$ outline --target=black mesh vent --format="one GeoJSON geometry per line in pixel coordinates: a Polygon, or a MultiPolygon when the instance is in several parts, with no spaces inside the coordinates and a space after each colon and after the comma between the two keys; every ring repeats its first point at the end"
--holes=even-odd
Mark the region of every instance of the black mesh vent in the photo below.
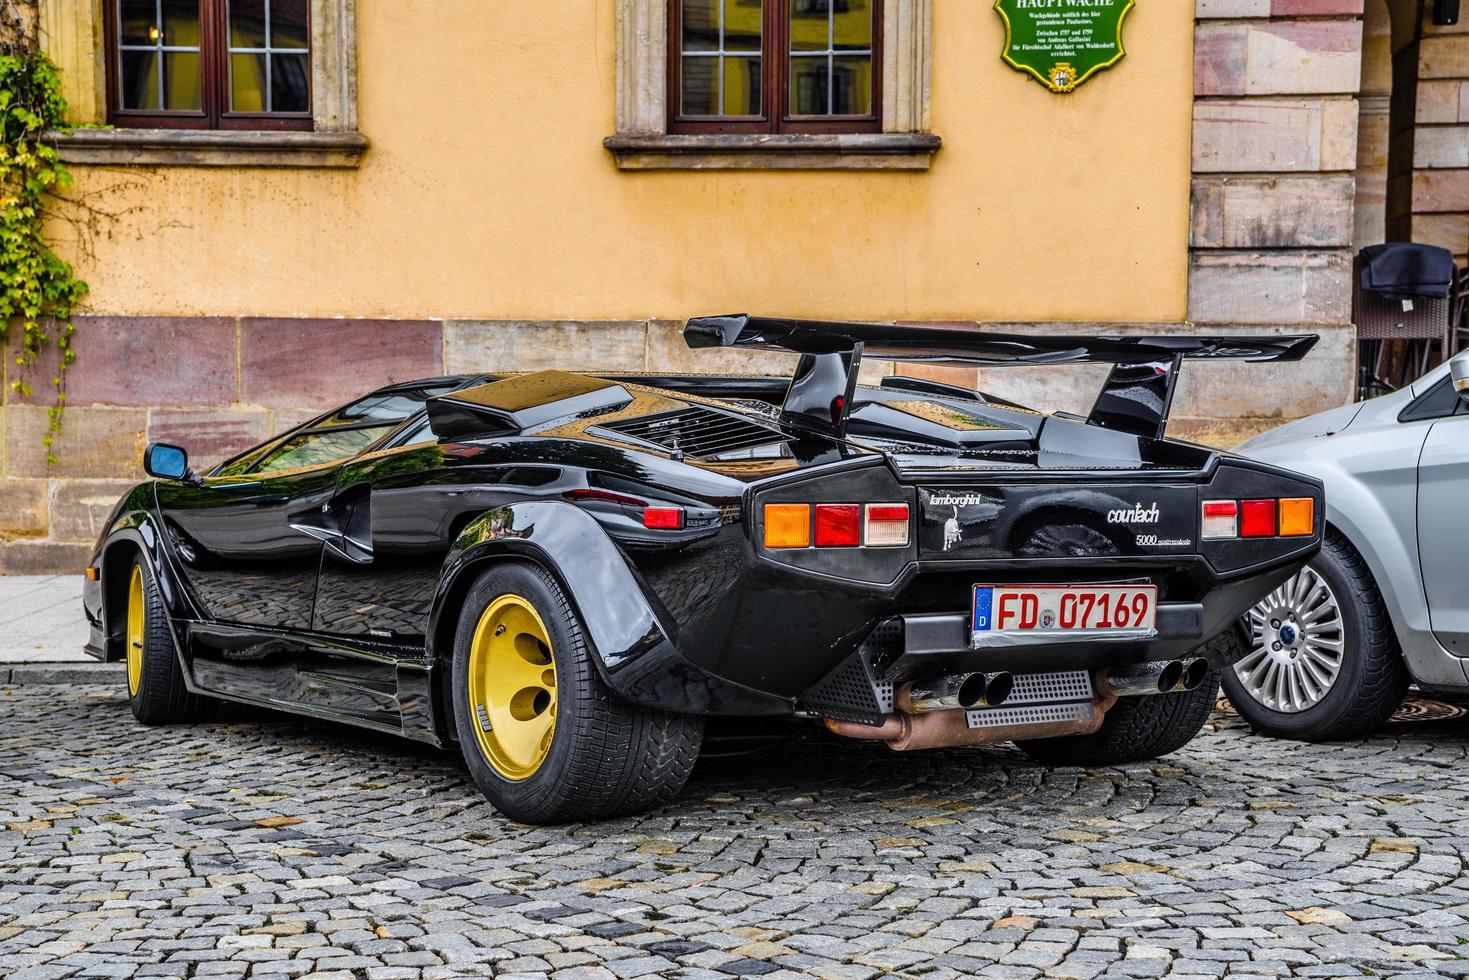
{"type": "Polygon", "coordinates": [[[798,698],[803,707],[828,718],[870,725],[880,725],[893,710],[894,688],[892,682],[882,677],[878,664],[901,638],[901,620],[893,619],[879,624],[861,647],[824,678],[798,698]]]}
{"type": "Polygon", "coordinates": [[[656,415],[601,424],[600,428],[608,429],[671,450],[702,458],[771,444],[785,440],[781,433],[739,416],[701,407],[691,407],[656,415]]]}

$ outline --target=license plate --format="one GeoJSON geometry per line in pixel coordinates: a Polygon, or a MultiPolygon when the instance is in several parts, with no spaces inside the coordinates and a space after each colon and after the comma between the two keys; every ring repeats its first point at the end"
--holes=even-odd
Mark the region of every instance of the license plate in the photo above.
{"type": "Polygon", "coordinates": [[[1152,632],[1156,626],[1157,588],[1151,585],[1105,587],[1081,586],[977,586],[973,590],[973,631],[976,637],[987,634],[1032,633],[1140,634],[1152,632]]]}

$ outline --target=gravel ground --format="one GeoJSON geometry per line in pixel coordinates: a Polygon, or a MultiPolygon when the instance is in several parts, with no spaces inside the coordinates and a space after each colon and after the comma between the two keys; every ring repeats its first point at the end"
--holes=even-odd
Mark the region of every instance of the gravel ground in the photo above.
{"type": "Polygon", "coordinates": [[[1039,768],[1009,747],[906,755],[812,733],[747,756],[704,759],[677,804],[637,820],[536,829],[503,820],[475,792],[456,756],[373,734],[251,710],[229,709],[208,726],[150,730],[134,726],[121,693],[97,686],[0,687],[0,976],[240,976],[409,978],[450,976],[661,977],[795,976],[846,977],[1469,976],[1469,881],[1461,856],[1469,840],[1469,717],[1424,701],[1372,740],[1325,747],[1260,740],[1224,713],[1187,750],[1155,764],[1093,771],[1039,768]]]}

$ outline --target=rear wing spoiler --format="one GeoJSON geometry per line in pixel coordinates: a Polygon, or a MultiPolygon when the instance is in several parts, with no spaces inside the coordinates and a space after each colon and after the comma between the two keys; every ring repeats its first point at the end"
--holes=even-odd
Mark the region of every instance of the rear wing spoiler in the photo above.
{"type": "Polygon", "coordinates": [[[1319,339],[1314,335],[1274,336],[1212,336],[1030,335],[995,333],[960,327],[821,321],[729,315],[689,319],[683,335],[690,348],[736,347],[794,352],[803,355],[786,395],[783,418],[794,426],[827,435],[843,436],[862,357],[1000,366],[1007,365],[1037,366],[1100,362],[1114,366],[1087,420],[1088,424],[1150,438],[1162,438],[1183,360],[1300,361],[1319,339]]]}

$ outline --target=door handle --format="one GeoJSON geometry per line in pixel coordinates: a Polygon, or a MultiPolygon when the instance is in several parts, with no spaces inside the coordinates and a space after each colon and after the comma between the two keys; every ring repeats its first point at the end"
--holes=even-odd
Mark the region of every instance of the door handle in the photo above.
{"type": "Polygon", "coordinates": [[[227,492],[237,493],[255,490],[259,488],[263,485],[262,480],[229,484],[209,484],[207,488],[227,492]]]}
{"type": "Polygon", "coordinates": [[[288,495],[282,494],[268,494],[247,498],[245,502],[257,507],[280,506],[286,504],[290,499],[288,495]]]}

